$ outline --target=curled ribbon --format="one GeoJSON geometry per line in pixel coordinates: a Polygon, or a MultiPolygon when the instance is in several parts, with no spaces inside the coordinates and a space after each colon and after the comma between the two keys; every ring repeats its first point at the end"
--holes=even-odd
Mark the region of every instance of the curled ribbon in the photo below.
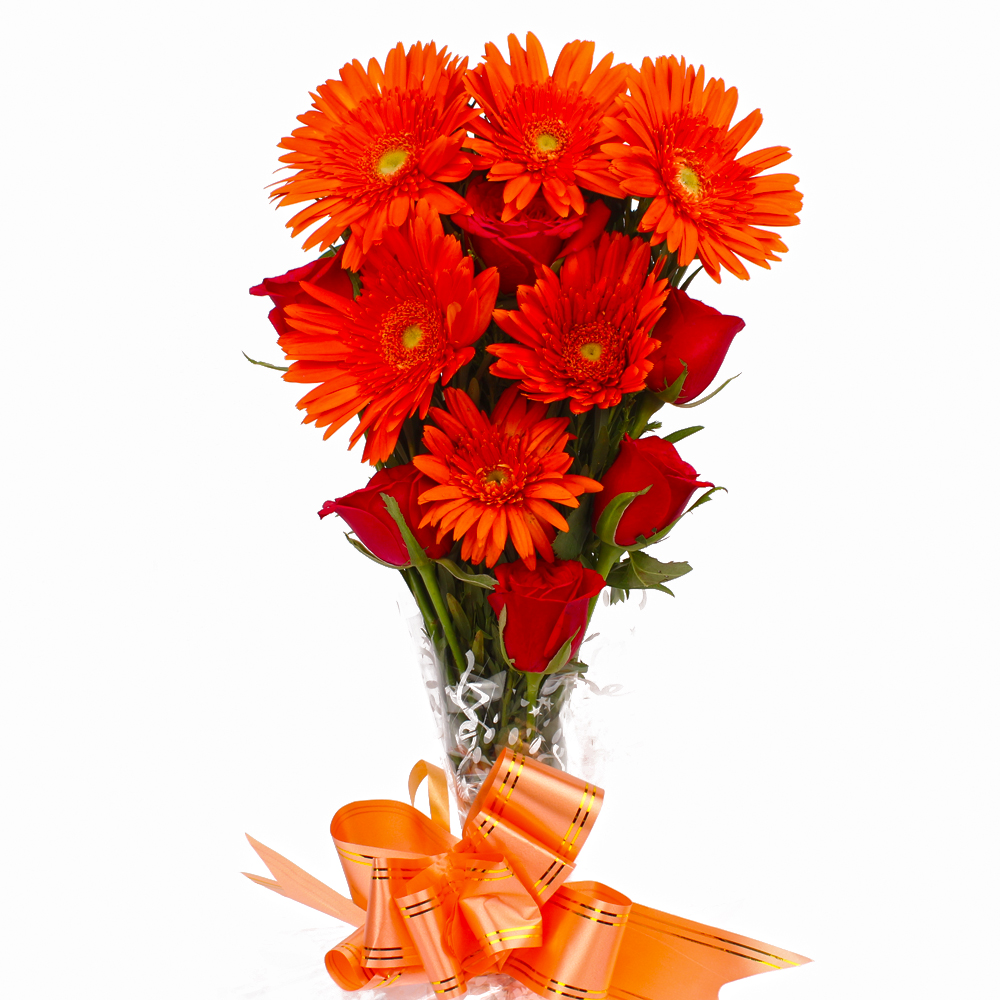
{"type": "Polygon", "coordinates": [[[446,784],[442,770],[421,760],[410,775],[411,803],[423,778],[428,776],[432,820],[411,805],[389,800],[356,801],[337,811],[330,828],[351,891],[349,900],[255,840],[248,838],[275,879],[245,874],[258,884],[354,925],[357,929],[326,955],[326,970],[342,989],[350,991],[400,983],[429,982],[442,1000],[459,998],[471,977],[501,970],[542,997],[588,1000],[716,1000],[721,985],[754,974],[808,963],[809,959],[748,938],[642,906],[600,882],[567,880],[602,806],[602,789],[506,749],[485,781],[465,823],[461,841],[449,832],[446,784]]]}

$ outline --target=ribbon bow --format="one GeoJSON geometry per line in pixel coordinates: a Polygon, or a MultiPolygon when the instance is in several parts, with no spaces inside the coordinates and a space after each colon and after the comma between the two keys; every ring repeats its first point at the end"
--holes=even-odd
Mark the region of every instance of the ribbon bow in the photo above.
{"type": "Polygon", "coordinates": [[[345,921],[359,928],[326,955],[326,969],[339,986],[348,991],[400,983],[430,982],[438,998],[453,1000],[462,994],[470,977],[502,970],[540,996],[580,1000],[716,1000],[721,985],[757,973],[804,964],[811,960],[763,943],[642,906],[598,881],[567,882],[601,807],[604,792],[596,786],[506,749],[487,777],[463,827],[461,841],[449,832],[447,791],[443,771],[421,760],[410,775],[411,803],[424,777],[429,777],[431,820],[411,805],[389,800],[358,801],[337,811],[330,828],[350,890],[350,901],[263,845],[248,837],[275,880],[244,873],[258,884],[345,921]]]}

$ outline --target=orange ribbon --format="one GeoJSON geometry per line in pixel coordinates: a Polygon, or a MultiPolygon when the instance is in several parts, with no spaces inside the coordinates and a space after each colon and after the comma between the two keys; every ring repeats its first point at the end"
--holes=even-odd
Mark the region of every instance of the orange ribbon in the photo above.
{"type": "Polygon", "coordinates": [[[331,831],[350,889],[350,901],[253,839],[248,837],[275,880],[247,874],[256,883],[355,925],[358,929],[326,955],[326,970],[342,989],[351,990],[401,983],[429,982],[441,1000],[459,998],[473,976],[502,971],[543,997],[596,1000],[716,1000],[721,985],[757,973],[804,964],[811,960],[763,943],[636,904],[600,882],[567,882],[601,807],[604,792],[596,786],[505,749],[485,781],[465,823],[461,842],[448,831],[447,791],[443,771],[421,760],[410,775],[411,802],[423,777],[429,777],[432,820],[409,804],[386,800],[359,801],[344,807],[332,818],[331,831]]]}

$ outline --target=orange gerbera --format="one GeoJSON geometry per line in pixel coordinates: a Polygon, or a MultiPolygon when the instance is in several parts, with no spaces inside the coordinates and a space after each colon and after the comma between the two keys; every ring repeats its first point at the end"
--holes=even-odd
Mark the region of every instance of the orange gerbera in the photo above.
{"type": "Polygon", "coordinates": [[[461,151],[466,125],[477,112],[469,107],[463,81],[468,59],[449,58],[447,50],[416,43],[405,53],[401,42],[386,57],[384,74],[376,59],[370,59],[367,70],[356,60],[342,68],[339,80],[330,80],[317,88],[312,109],[298,118],[304,124],[278,145],[292,151],[279,158],[297,172],[278,186],[272,195],[280,206],[312,201],[287,223],[295,235],[315,223],[322,222],[303,245],[327,247],[349,226],[353,232],[345,256],[345,265],[354,271],[388,227],[400,227],[412,214],[415,201],[425,199],[439,213],[466,212],[465,200],[445,184],[465,179],[472,169],[469,157],[461,151]]]}
{"type": "Polygon", "coordinates": [[[517,344],[490,344],[486,350],[500,358],[489,370],[498,377],[520,380],[520,389],[528,398],[547,403],[569,398],[572,413],[618,405],[623,394],[641,391],[653,363],[646,357],[660,345],[649,333],[662,314],[669,283],[649,273],[650,247],[643,239],[604,233],[599,243],[567,257],[558,275],[546,268],[534,286],[519,286],[517,293],[519,311],[494,310],[494,320],[517,344]]]}
{"type": "Polygon", "coordinates": [[[764,268],[787,248],[776,234],[755,227],[759,225],[788,226],[797,224],[803,198],[795,188],[798,177],[788,174],[759,175],[761,171],[789,159],[788,147],[771,147],[736,158],[763,122],[758,109],[730,128],[737,101],[737,88],[726,88],[721,78],[705,81],[704,66],[697,70],[672,56],[643,61],[641,72],[632,71],[629,96],[620,99],[621,114],[604,120],[623,142],[606,144],[601,148],[612,157],[611,169],[627,194],[652,199],[638,229],[652,233],[651,244],[667,243],[668,250],[677,252],[679,265],[689,264],[697,254],[712,279],[720,281],[720,265],[740,278],[750,277],[736,254],[764,268]]]}
{"type": "Polygon", "coordinates": [[[608,168],[608,157],[601,154],[601,143],[614,137],[603,122],[604,116],[615,113],[615,98],[624,91],[628,64],[612,65],[613,53],[608,53],[592,71],[594,42],[573,41],[564,46],[550,75],[542,48],[534,33],[527,33],[526,52],[512,33],[508,38],[510,65],[492,42],[486,45],[485,62],[467,74],[466,84],[484,112],[469,128],[479,137],[465,142],[490,165],[489,180],[505,181],[503,221],[508,221],[526,207],[541,188],[546,201],[560,217],[567,217],[571,209],[579,215],[585,212],[584,198],[578,185],[617,198],[623,194],[608,168]]]}
{"type": "Polygon", "coordinates": [[[291,331],[278,341],[293,364],[283,378],[292,382],[322,382],[297,403],[308,415],[304,420],[325,428],[327,438],[352,417],[364,410],[350,441],[351,447],[367,432],[363,458],[373,464],[387,460],[394,449],[404,420],[419,411],[421,419],[426,415],[436,383],[446,381],[476,353],[473,345],[489,324],[498,289],[498,273],[493,267],[475,276],[473,263],[454,237],[444,235],[440,218],[424,206],[404,229],[388,231],[382,244],[373,248],[360,272],[362,292],[356,301],[304,281],[301,286],[317,304],[290,304],[284,308],[291,331]]]}
{"type": "Polygon", "coordinates": [[[504,392],[488,420],[465,392],[455,389],[444,390],[447,411],[435,408],[429,411],[437,426],[425,425],[423,441],[431,454],[415,456],[413,465],[440,484],[421,494],[418,502],[431,504],[420,525],[437,525],[439,541],[451,530],[455,539],[462,539],[461,558],[492,567],[500,557],[509,536],[528,568],[535,568],[537,551],[549,563],[554,557],[550,541],[551,528],[569,531],[567,522],[550,501],[572,508],[579,507],[578,495],[603,489],[599,483],[583,476],[566,474],[573,460],[566,452],[568,418],[546,418],[546,405],[527,402],[514,385],[504,392]]]}

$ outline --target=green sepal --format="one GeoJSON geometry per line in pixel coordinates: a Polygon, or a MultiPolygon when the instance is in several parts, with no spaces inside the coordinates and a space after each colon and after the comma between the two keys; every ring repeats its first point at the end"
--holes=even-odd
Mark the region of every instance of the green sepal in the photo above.
{"type": "Polygon", "coordinates": [[[545,668],[539,673],[546,674],[552,674],[562,671],[570,660],[572,645],[580,631],[579,627],[566,641],[549,661],[545,668]]]}
{"type": "Polygon", "coordinates": [[[345,533],[345,537],[351,545],[370,560],[384,567],[401,570],[411,567],[411,563],[400,565],[392,564],[382,560],[376,556],[358,539],[350,533],[345,533]]]}
{"type": "Polygon", "coordinates": [[[674,596],[672,591],[663,585],[664,581],[676,579],[690,572],[692,568],[688,562],[662,562],[643,552],[637,551],[630,554],[629,558],[615,566],[609,574],[607,581],[610,586],[624,592],[626,596],[633,589],[656,590],[674,596]]]}
{"type": "Polygon", "coordinates": [[[720,491],[729,492],[723,487],[714,487],[709,490],[677,518],[665,527],[648,538],[638,535],[635,543],[626,547],[627,551],[632,552],[646,548],[662,540],[682,518],[701,505],[708,502],[714,493],[720,491]]]}
{"type": "Polygon", "coordinates": [[[385,492],[380,494],[388,512],[395,522],[400,531],[413,565],[417,567],[430,565],[430,561],[417,541],[402,515],[397,500],[385,492]]]}
{"type": "Polygon", "coordinates": [[[493,590],[498,582],[494,577],[487,574],[476,574],[465,571],[449,558],[441,558],[434,561],[456,579],[465,583],[488,590],[493,590]]]}
{"type": "Polygon", "coordinates": [[[664,403],[674,404],[683,389],[684,383],[688,375],[688,367],[686,363],[682,362],[683,368],[682,372],[675,381],[658,393],[653,394],[664,403]]]}
{"type": "Polygon", "coordinates": [[[636,492],[626,491],[614,497],[607,505],[599,518],[594,530],[595,535],[602,541],[609,545],[616,546],[615,536],[621,519],[626,509],[636,497],[643,495],[651,489],[651,484],[644,489],[636,492]]]}
{"type": "Polygon", "coordinates": [[[249,357],[246,353],[241,351],[244,357],[252,364],[283,372],[287,372],[290,368],[288,367],[277,366],[266,362],[253,359],[249,357]]]}
{"type": "Polygon", "coordinates": [[[675,443],[705,428],[703,425],[695,425],[675,431],[667,435],[662,439],[670,443],[675,443]]]}
{"type": "Polygon", "coordinates": [[[514,661],[508,656],[504,641],[504,632],[507,621],[507,609],[506,605],[502,608],[497,620],[497,624],[495,634],[498,648],[507,667],[515,669],[514,661]]]}
{"type": "Polygon", "coordinates": [[[686,291],[695,277],[705,268],[701,264],[696,270],[691,273],[683,283],[678,286],[681,291],[686,291]]]}
{"type": "Polygon", "coordinates": [[[717,388],[706,396],[694,401],[683,403],[674,403],[674,405],[680,408],[691,408],[702,404],[708,401],[719,393],[731,382],[742,373],[738,373],[736,376],[732,376],[724,382],[717,388]]]}

